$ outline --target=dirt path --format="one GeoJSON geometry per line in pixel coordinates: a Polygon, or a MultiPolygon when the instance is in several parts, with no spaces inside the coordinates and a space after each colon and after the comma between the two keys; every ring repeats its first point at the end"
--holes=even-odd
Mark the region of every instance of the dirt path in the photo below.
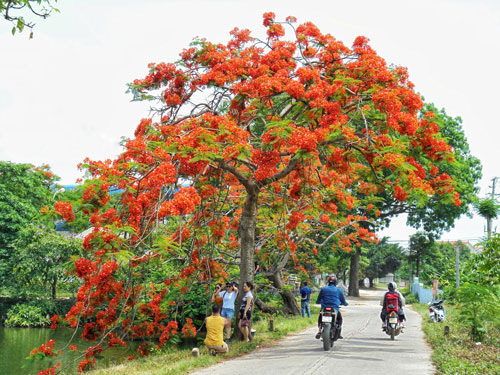
{"type": "Polygon", "coordinates": [[[243,375],[251,375],[284,374],[289,375],[302,374],[382,375],[393,374],[416,375],[430,375],[435,372],[430,360],[431,352],[425,343],[421,327],[421,316],[408,308],[405,312],[408,320],[405,332],[392,341],[381,329],[379,300],[384,291],[361,290],[361,298],[347,298],[349,306],[341,309],[344,318],[343,339],[336,342],[334,348],[327,353],[323,350],[321,341],[314,338],[316,326],[299,333],[288,337],[275,346],[255,351],[247,355],[224,362],[192,373],[192,374],[243,375]]]}

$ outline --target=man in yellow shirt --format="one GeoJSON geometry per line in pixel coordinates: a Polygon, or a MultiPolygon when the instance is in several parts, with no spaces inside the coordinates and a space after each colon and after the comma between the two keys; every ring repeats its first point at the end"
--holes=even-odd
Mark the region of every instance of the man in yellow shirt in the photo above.
{"type": "Polygon", "coordinates": [[[207,333],[206,338],[204,342],[207,347],[214,356],[218,353],[228,353],[228,346],[223,340],[223,336],[225,321],[225,319],[220,316],[220,308],[218,304],[214,304],[212,307],[212,315],[206,318],[206,325],[207,333]]]}

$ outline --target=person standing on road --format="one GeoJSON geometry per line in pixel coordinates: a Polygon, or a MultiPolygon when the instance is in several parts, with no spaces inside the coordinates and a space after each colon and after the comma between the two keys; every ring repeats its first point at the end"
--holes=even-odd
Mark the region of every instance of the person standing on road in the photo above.
{"type": "MultiPolygon", "coordinates": [[[[322,321],[322,312],[325,307],[330,307],[334,309],[337,313],[337,322],[338,326],[342,328],[342,322],[343,322],[341,314],[339,310],[341,305],[348,306],[348,304],[345,299],[345,297],[341,289],[336,287],[337,282],[336,277],[333,275],[329,277],[327,286],[323,287],[317,297],[316,304],[321,304],[321,310],[318,319],[318,332],[315,337],[317,339],[321,338],[322,329],[321,331],[322,321]]],[[[341,328],[339,330],[339,339],[342,339],[341,332],[341,328]]]]}
{"type": "Polygon", "coordinates": [[[244,338],[244,342],[249,342],[249,321],[251,317],[252,311],[253,295],[251,291],[253,288],[253,284],[247,281],[243,284],[242,289],[245,294],[242,300],[239,312],[239,328],[244,338]]]}
{"type": "Polygon", "coordinates": [[[225,321],[220,315],[220,308],[218,304],[213,304],[212,309],[212,315],[206,318],[205,324],[206,324],[207,333],[206,338],[204,342],[207,347],[210,351],[211,355],[215,355],[218,353],[228,353],[228,346],[223,340],[223,336],[225,321]]]}
{"type": "Polygon", "coordinates": [[[305,317],[306,313],[308,317],[311,317],[310,308],[310,297],[312,293],[312,291],[310,287],[308,287],[308,283],[307,281],[303,281],[303,285],[301,289],[300,288],[301,299],[301,303],[302,317],[305,317]]]}
{"type": "Polygon", "coordinates": [[[231,335],[231,331],[232,319],[234,316],[234,307],[236,299],[238,294],[238,290],[231,281],[226,284],[226,290],[221,294],[222,300],[222,306],[221,315],[225,320],[225,327],[226,339],[230,342],[231,335]]]}

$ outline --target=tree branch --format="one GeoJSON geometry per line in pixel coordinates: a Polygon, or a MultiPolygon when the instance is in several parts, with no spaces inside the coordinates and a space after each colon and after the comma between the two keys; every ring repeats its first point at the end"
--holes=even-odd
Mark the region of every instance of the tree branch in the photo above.
{"type": "Polygon", "coordinates": [[[259,187],[262,187],[279,180],[285,177],[295,169],[298,163],[298,159],[292,157],[292,158],[289,163],[284,169],[277,173],[275,175],[258,182],[259,187]]]}

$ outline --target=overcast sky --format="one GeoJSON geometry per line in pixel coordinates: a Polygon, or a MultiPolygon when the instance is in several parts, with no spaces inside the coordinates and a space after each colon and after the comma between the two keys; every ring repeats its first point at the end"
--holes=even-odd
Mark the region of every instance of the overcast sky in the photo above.
{"type": "MultiPolygon", "coordinates": [[[[81,175],[76,166],[86,157],[93,159],[112,158],[118,154],[120,137],[131,136],[140,119],[148,116],[148,104],[130,102],[131,96],[125,93],[126,83],[146,75],[148,62],[176,62],[179,53],[196,35],[219,43],[227,41],[229,31],[235,27],[251,29],[255,35],[263,35],[262,12],[273,11],[280,20],[289,15],[297,16],[299,22],[310,21],[350,46],[357,35],[368,36],[372,46],[388,63],[407,67],[418,92],[453,117],[460,116],[473,154],[483,163],[483,178],[480,184],[482,197],[490,192],[491,178],[500,175],[500,123],[498,114],[500,79],[500,2],[495,0],[424,0],[414,1],[394,0],[318,1],[158,0],[60,0],[57,4],[61,12],[37,23],[33,40],[28,39],[29,31],[13,37],[10,24],[0,20],[0,160],[50,165],[53,171],[62,178],[62,184],[73,184],[81,175]]],[[[478,239],[484,235],[484,219],[476,218],[458,220],[454,230],[444,235],[443,239],[478,239]]],[[[403,217],[382,233],[396,240],[405,240],[414,230],[406,227],[403,217]]]]}

